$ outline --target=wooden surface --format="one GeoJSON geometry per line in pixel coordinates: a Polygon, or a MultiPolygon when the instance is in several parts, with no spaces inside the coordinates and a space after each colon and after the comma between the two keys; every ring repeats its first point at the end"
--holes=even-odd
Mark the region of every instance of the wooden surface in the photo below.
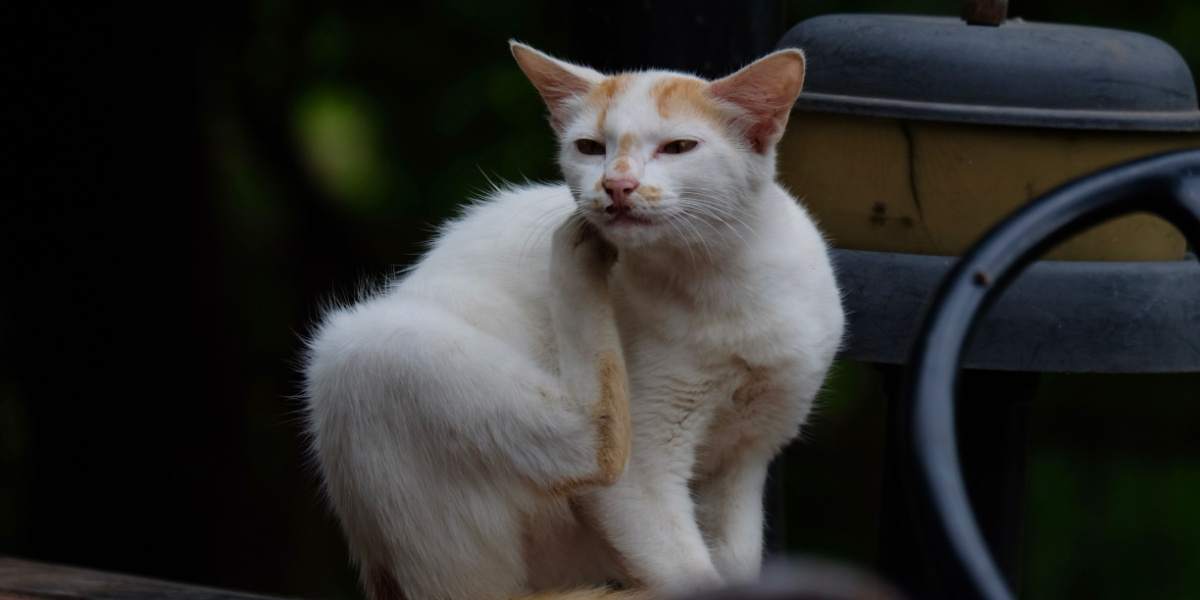
{"type": "Polygon", "coordinates": [[[170,582],[140,577],[24,561],[14,558],[0,557],[0,600],[86,599],[139,600],[153,598],[173,600],[282,600],[277,597],[231,591],[170,582]]]}
{"type": "MultiPolygon", "coordinates": [[[[1200,133],[1151,133],[1042,129],[894,119],[795,111],[780,144],[779,172],[781,180],[805,205],[837,248],[949,256],[959,256],[994,225],[1031,200],[1072,179],[1127,161],[1169,150],[1200,146],[1200,133]]],[[[1136,261],[1183,259],[1187,245],[1181,233],[1160,218],[1137,213],[1100,225],[1056,247],[1043,258],[1050,260],[1091,260],[1136,261]]]]}

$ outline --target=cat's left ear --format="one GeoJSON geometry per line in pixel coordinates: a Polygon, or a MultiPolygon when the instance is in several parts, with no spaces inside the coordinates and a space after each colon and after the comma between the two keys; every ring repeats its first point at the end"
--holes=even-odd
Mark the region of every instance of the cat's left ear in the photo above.
{"type": "Polygon", "coordinates": [[[603,75],[591,69],[561,61],[524,44],[510,40],[510,48],[519,66],[541,95],[549,110],[551,123],[555,130],[560,132],[565,125],[575,100],[585,95],[603,79],[603,75]]]}
{"type": "Polygon", "coordinates": [[[774,52],[754,62],[731,75],[713,82],[709,85],[708,92],[714,98],[733,105],[744,114],[736,120],[755,152],[764,153],[776,143],[784,131],[792,107],[802,88],[805,74],[805,57],[802,51],[794,48],[774,52]]]}

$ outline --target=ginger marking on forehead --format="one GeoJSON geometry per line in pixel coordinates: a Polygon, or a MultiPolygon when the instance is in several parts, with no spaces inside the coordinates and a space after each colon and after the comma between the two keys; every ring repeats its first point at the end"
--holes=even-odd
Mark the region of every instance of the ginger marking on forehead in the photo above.
{"type": "Polygon", "coordinates": [[[630,133],[625,133],[619,138],[618,149],[618,156],[621,157],[628,156],[631,152],[636,139],[634,135],[630,133]]]}
{"type": "Polygon", "coordinates": [[[614,171],[618,173],[626,173],[631,170],[630,159],[636,141],[636,137],[630,133],[623,133],[619,139],[618,144],[618,151],[613,166],[614,171]]]}
{"type": "Polygon", "coordinates": [[[607,77],[596,86],[595,95],[607,101],[609,101],[622,92],[627,88],[631,78],[626,73],[607,77]]]}
{"type": "Polygon", "coordinates": [[[615,97],[623,93],[628,87],[631,77],[627,75],[616,75],[607,77],[594,87],[587,99],[588,104],[597,107],[597,118],[596,127],[597,131],[603,131],[609,107],[615,97]]]}
{"type": "Polygon", "coordinates": [[[706,83],[702,81],[683,77],[667,77],[655,84],[651,90],[651,97],[654,99],[659,116],[665,119],[677,114],[693,114],[712,121],[718,123],[722,120],[721,112],[718,107],[706,94],[706,83]]]}

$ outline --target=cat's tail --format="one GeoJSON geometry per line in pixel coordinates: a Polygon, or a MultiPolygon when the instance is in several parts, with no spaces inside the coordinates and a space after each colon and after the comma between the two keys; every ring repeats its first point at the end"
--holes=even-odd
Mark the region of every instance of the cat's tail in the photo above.
{"type": "Polygon", "coordinates": [[[647,591],[621,591],[603,587],[596,588],[581,589],[566,591],[542,592],[516,597],[511,600],[657,600],[647,591]]]}

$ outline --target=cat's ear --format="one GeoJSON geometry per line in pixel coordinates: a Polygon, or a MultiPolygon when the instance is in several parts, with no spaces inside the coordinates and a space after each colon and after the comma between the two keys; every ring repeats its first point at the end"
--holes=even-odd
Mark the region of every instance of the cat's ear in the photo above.
{"type": "Polygon", "coordinates": [[[567,120],[573,100],[585,95],[604,78],[601,74],[591,69],[571,64],[554,58],[529,46],[510,40],[510,48],[515,59],[519,66],[540,94],[549,109],[551,123],[556,130],[561,131],[567,120]]]}
{"type": "Polygon", "coordinates": [[[708,94],[719,100],[733,105],[743,113],[736,121],[756,153],[764,153],[776,143],[784,130],[792,107],[802,88],[805,74],[805,56],[799,49],[787,49],[774,52],[756,61],[733,74],[709,84],[708,94]]]}

